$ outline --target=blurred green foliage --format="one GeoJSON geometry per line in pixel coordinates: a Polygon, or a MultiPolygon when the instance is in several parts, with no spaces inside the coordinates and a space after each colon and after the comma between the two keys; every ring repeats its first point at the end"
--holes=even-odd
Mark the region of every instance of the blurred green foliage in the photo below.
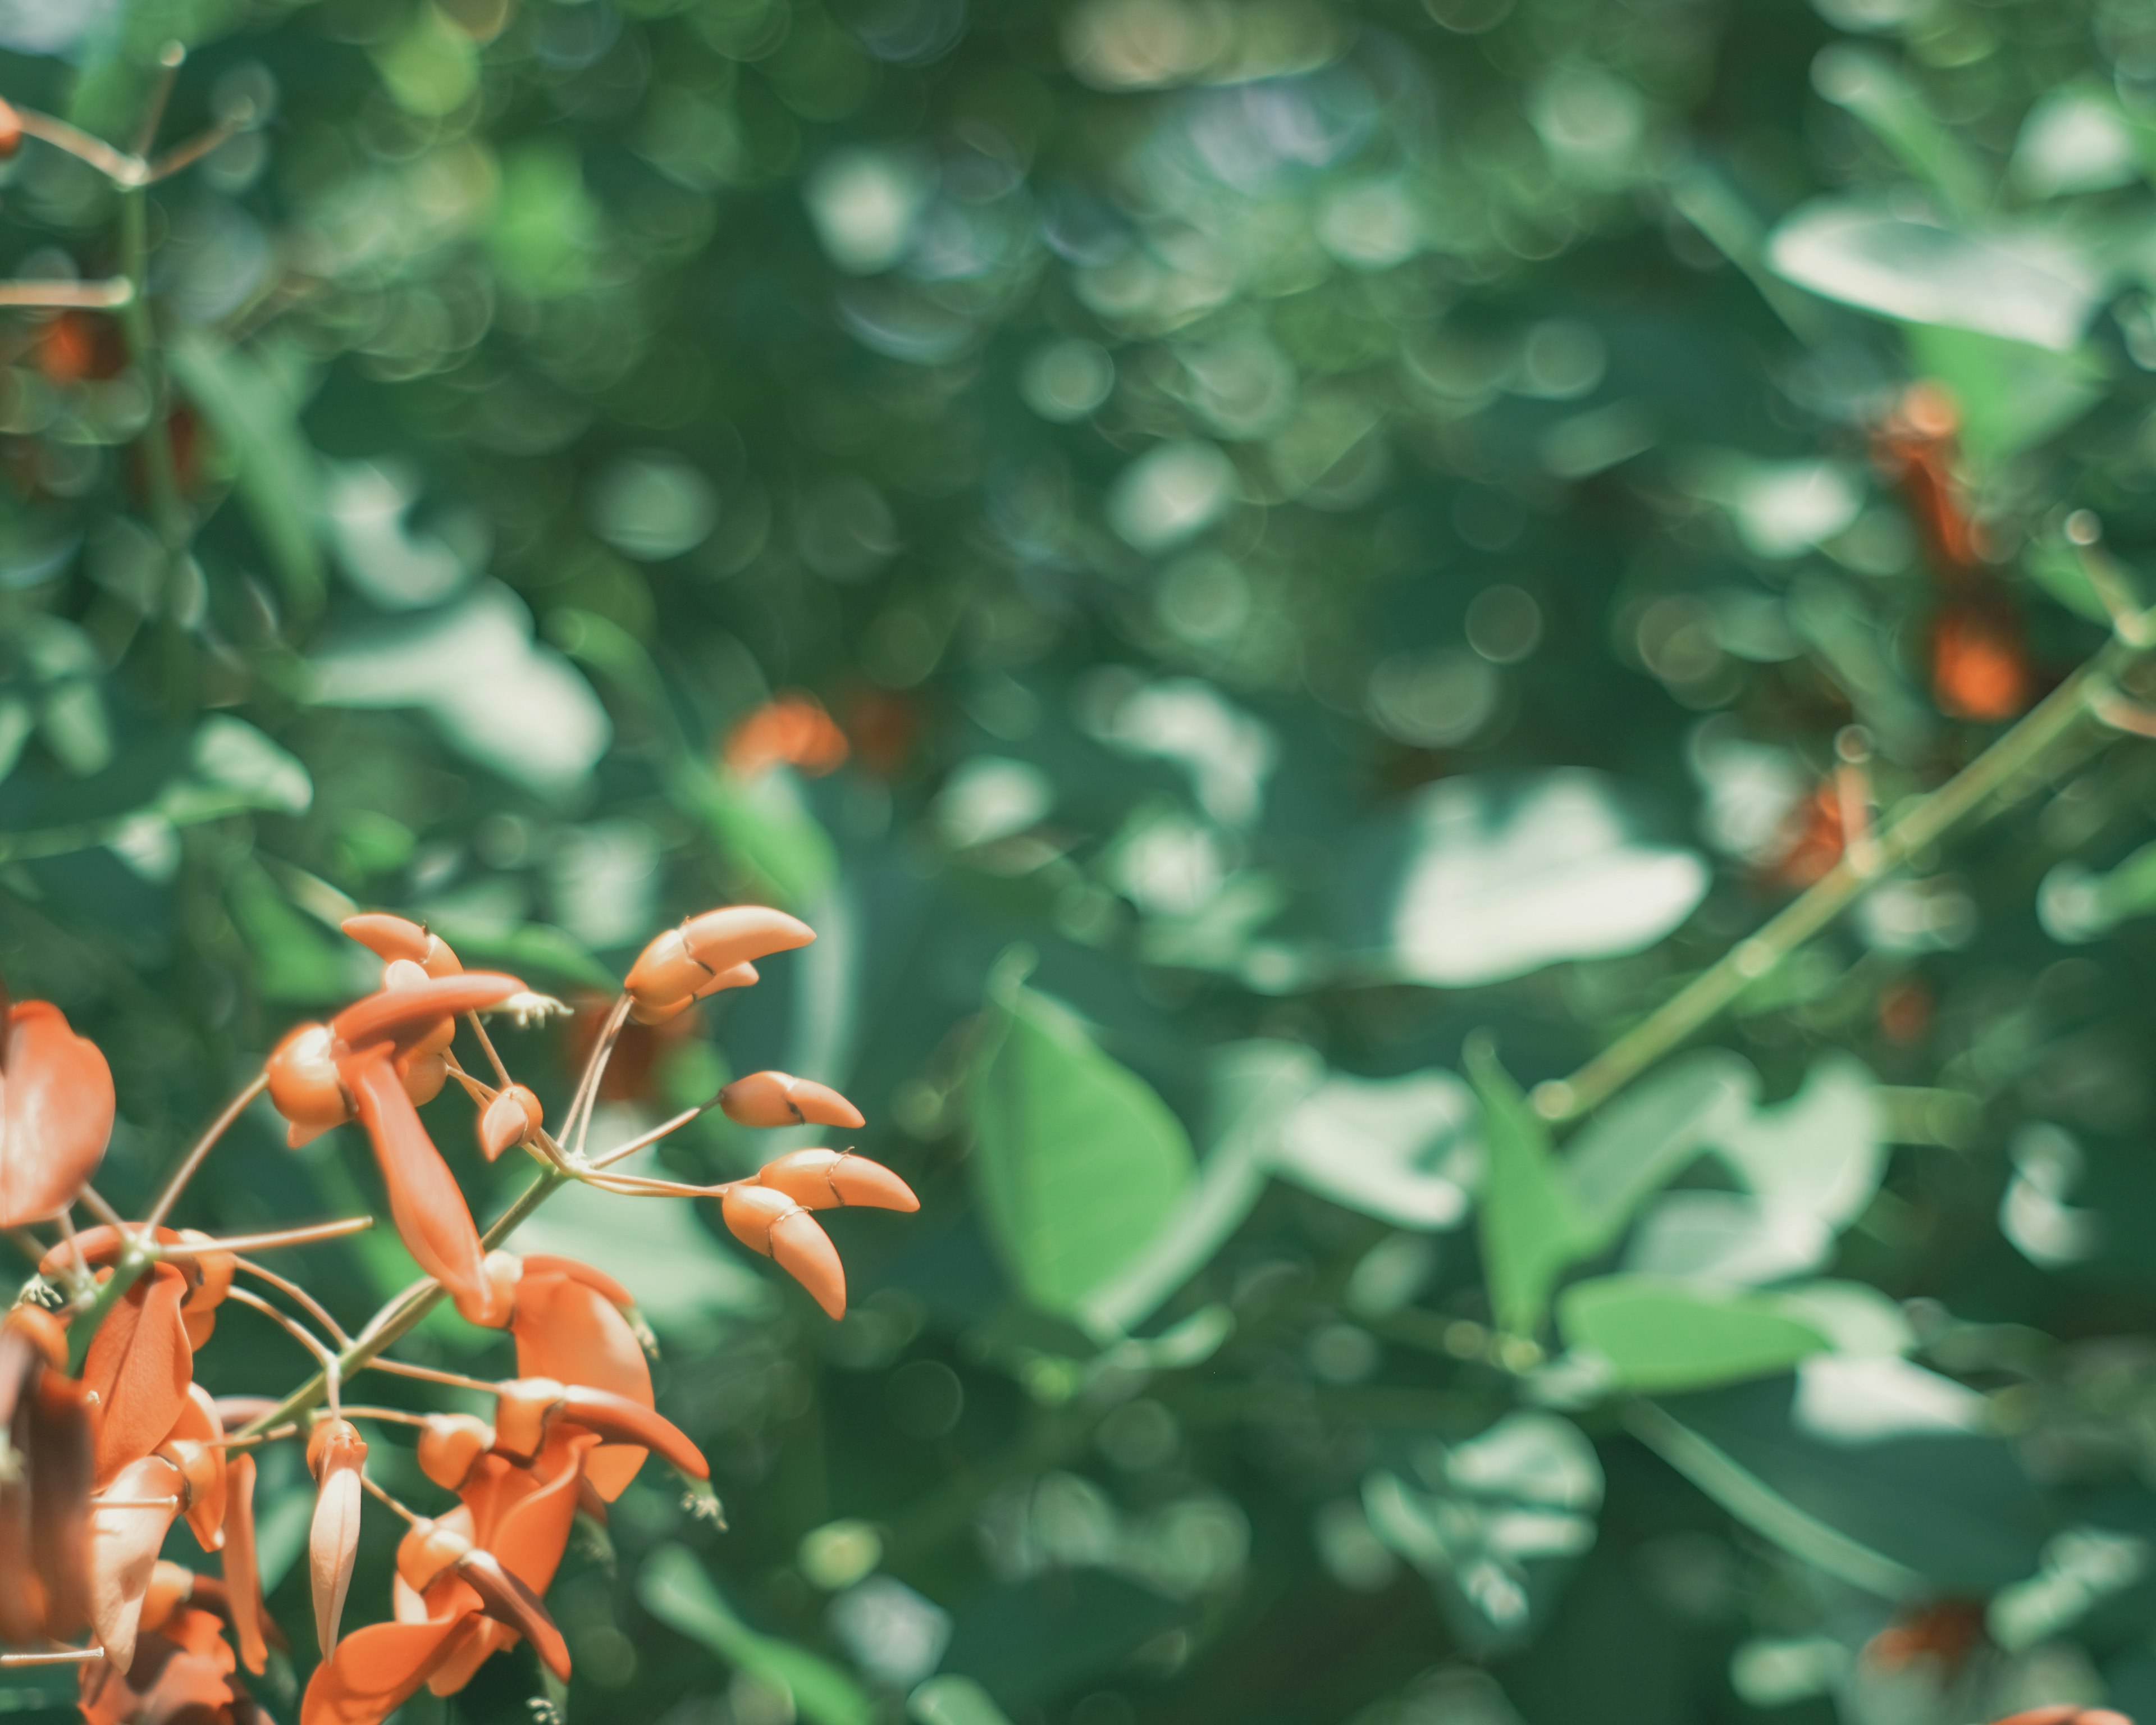
{"type": "MultiPolygon", "coordinates": [[[[2056,1699],[2156,1712],[2156,1178],[2150,1174],[2151,759],[2085,726],[2045,752],[2007,800],[1741,993],[1727,1019],[1568,1133],[1520,1094],[1578,1065],[1741,939],[1833,860],[1837,734],[1861,725],[1882,810],[1943,783],[1994,734],[1934,687],[1939,614],[1975,603],[2040,692],[2092,653],[2156,541],[2156,9],[2123,0],[0,0],[0,93],[131,146],[167,39],[189,46],[159,141],[244,116],[245,129],[140,199],[34,140],[0,171],[5,274],[33,281],[128,273],[130,205],[145,218],[148,311],[0,313],[0,960],[110,1051],[122,1117],[100,1184],[135,1200],[288,1024],[371,984],[335,924],[356,905],[423,916],[464,952],[583,1002],[670,917],[734,896],[786,903],[822,937],[678,1034],[633,1041],[602,1119],[620,1131],[767,1065],[837,1084],[925,1202],[921,1216],[839,1218],[854,1308],[836,1327],[734,1250],[707,1211],[568,1192],[517,1236],[622,1276],[660,1337],[660,1403],[713,1456],[723,1532],[647,1477],[577,1547],[552,1598],[576,1658],[568,1717],[809,1725],[1958,1725],[2056,1699]],[[1980,557],[1942,572],[1936,512],[1874,438],[1916,377],[1950,391],[1980,557]],[[827,706],[850,757],[824,775],[753,759],[741,724],[788,690],[827,706]]],[[[349,1132],[290,1153],[265,1114],[220,1150],[182,1219],[235,1230],[379,1205],[349,1132]]],[[[296,1254],[310,1286],[352,1323],[412,1273],[387,1235],[296,1254]]],[[[305,1365],[284,1336],[234,1311],[202,1368],[219,1391],[283,1390],[305,1365]]],[[[262,1491],[279,1614],[304,1638],[301,1473],[271,1451],[262,1491]]],[[[542,1679],[521,1651],[406,1718],[528,1719],[542,1679]]],[[[770,1145],[718,1122],[670,1140],[650,1164],[706,1180],[750,1170],[770,1145]]],[[[508,1201],[449,1098],[429,1114],[480,1210],[508,1201]]],[[[414,1339],[443,1365],[490,1371],[490,1337],[439,1315],[414,1339]]],[[[539,1029],[504,1041],[556,1111],[568,1051],[539,1029]]],[[[353,1609],[385,1610],[393,1527],[372,1527],[353,1609]]],[[[391,1432],[377,1462],[416,1502],[429,1491],[391,1432]]]]}

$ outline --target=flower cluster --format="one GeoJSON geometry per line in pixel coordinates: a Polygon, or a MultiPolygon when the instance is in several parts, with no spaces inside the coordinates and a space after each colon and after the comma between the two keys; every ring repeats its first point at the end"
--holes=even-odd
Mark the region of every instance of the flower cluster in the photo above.
{"type": "MultiPolygon", "coordinates": [[[[260,1675],[283,1635],[264,1607],[255,1558],[255,1450],[285,1440],[302,1445],[316,1491],[307,1555],[319,1661],[304,1694],[301,1725],[373,1725],[423,1686],[454,1693],[490,1656],[526,1641],[557,1677],[569,1676],[568,1651],[543,1602],[580,1509],[599,1517],[654,1457],[708,1496],[708,1466],[693,1443],[660,1413],[631,1292],[591,1266],[499,1245],[549,1192],[572,1180],[629,1196],[716,1199],[733,1235],[788,1271],[834,1317],[844,1311],[844,1271],[814,1211],[847,1204],[911,1211],[918,1201],[896,1174],[847,1150],[797,1149],[745,1180],[705,1187],[627,1171],[619,1163],[705,1111],[693,1109],[596,1155],[586,1145],[606,1065],[627,1024],[670,1021],[714,993],[755,982],[757,963],[814,939],[798,920],[766,906],[734,906],[691,918],[646,947],[602,1025],[557,1129],[550,1130],[538,1096],[511,1078],[482,1015],[543,1016],[561,1008],[511,975],[465,970],[447,944],[420,926],[387,914],[353,916],[345,932],[384,962],[380,987],[326,1021],[295,1028],[176,1168],[145,1217],[123,1219],[91,1185],[115,1121],[115,1092],[105,1057],[44,1001],[9,1004],[0,1060],[0,1224],[38,1252],[38,1272],[0,1326],[0,1665],[80,1662],[85,1715],[100,1723],[259,1717],[241,1674],[260,1675]],[[225,1240],[166,1224],[174,1203],[223,1134],[265,1092],[295,1146],[348,1121],[359,1124],[379,1166],[393,1227],[425,1276],[350,1335],[314,1297],[257,1255],[367,1228],[370,1216],[225,1240]],[[311,1351],[319,1371],[285,1399],[211,1397],[193,1375],[227,1302],[259,1311],[311,1351]],[[452,1081],[477,1105],[479,1146],[490,1162],[517,1149],[537,1164],[537,1178],[484,1235],[419,1111],[452,1081]],[[517,1375],[493,1383],[396,1360],[387,1351],[443,1297],[469,1322],[509,1333],[517,1375]],[[342,1633],[349,1589],[369,1497],[403,1522],[389,1620],[342,1633]],[[367,1427],[384,1421],[416,1427],[419,1469],[449,1500],[427,1512],[401,1502],[368,1474],[367,1427]],[[348,1401],[346,1384],[362,1369],[429,1380],[478,1399],[480,1407],[429,1413],[348,1401]],[[222,1570],[216,1577],[161,1556],[177,1522],[222,1570]],[[483,1074],[458,1059],[460,1028],[485,1056],[483,1074]]],[[[757,1072],[727,1086],[707,1103],[744,1126],[862,1125],[862,1116],[833,1089],[780,1072],[757,1072]]]]}

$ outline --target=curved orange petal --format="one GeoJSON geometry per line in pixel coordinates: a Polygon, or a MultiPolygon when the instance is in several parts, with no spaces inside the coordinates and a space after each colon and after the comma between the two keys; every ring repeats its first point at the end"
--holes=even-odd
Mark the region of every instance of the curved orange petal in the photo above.
{"type": "Polygon", "coordinates": [[[420,964],[430,976],[437,978],[460,973],[462,966],[448,944],[424,926],[390,913],[362,913],[343,920],[341,932],[387,962],[403,959],[420,964]]]}
{"type": "Polygon", "coordinates": [[[0,1063],[0,1228],[13,1228],[49,1217],[72,1202],[96,1169],[110,1139],[116,1106],[110,1072],[104,1056],[93,1043],[74,1034],[59,1009],[45,1001],[25,1001],[10,1007],[7,1017],[5,1060],[0,1063]]]}
{"type": "Polygon", "coordinates": [[[131,1666],[144,1599],[164,1537],[176,1515],[184,1483],[177,1469],[162,1458],[146,1455],[126,1465],[114,1479],[106,1493],[116,1503],[93,1505],[90,1511],[88,1548],[90,1622],[109,1659],[123,1671],[131,1666]],[[168,1499],[171,1507],[135,1507],[136,1503],[157,1504],[168,1499]]]}
{"type": "Polygon", "coordinates": [[[863,1115],[847,1099],[827,1086],[772,1070],[749,1074],[723,1086],[717,1096],[721,1109],[736,1123],[760,1129],[811,1122],[856,1129],[865,1124],[863,1115]]]}
{"type": "MultiPolygon", "coordinates": [[[[542,1594],[551,1585],[566,1550],[578,1506],[578,1457],[588,1455],[592,1445],[589,1439],[579,1438],[558,1450],[565,1464],[547,1478],[517,1495],[497,1499],[478,1543],[494,1553],[512,1575],[534,1593],[542,1594]]],[[[475,1515],[475,1532],[480,1531],[480,1518],[475,1515]]]]}
{"type": "Polygon", "coordinates": [[[413,1046],[435,1031],[442,1020],[492,1006],[526,989],[523,982],[513,977],[493,973],[462,973],[429,980],[418,986],[380,992],[361,999],[333,1018],[331,1027],[338,1040],[354,1050],[382,1042],[404,1048],[413,1046]]]}
{"type": "Polygon", "coordinates": [[[266,1645],[263,1630],[264,1606],[260,1589],[252,1502],[257,1466],[253,1455],[243,1451],[231,1456],[228,1465],[222,1568],[240,1661],[249,1672],[259,1676],[266,1665],[266,1645]]]}
{"type": "Polygon", "coordinates": [[[377,1725],[415,1692],[455,1650],[462,1632],[480,1611],[480,1599],[470,1587],[451,1577],[437,1583],[428,1596],[429,1616],[420,1622],[393,1622],[368,1625],[344,1638],[316,1669],[302,1700],[301,1725],[377,1725]]]}
{"type": "Polygon", "coordinates": [[[344,1068],[388,1191],[393,1219],[402,1240],[424,1270],[444,1285],[462,1315],[475,1322],[497,1327],[506,1316],[506,1296],[487,1276],[479,1235],[460,1189],[427,1133],[382,1045],[348,1059],[344,1068]]]}
{"type": "Polygon", "coordinates": [[[687,920],[680,927],[683,945],[689,955],[716,973],[736,965],[804,946],[816,939],[814,930],[797,918],[770,906],[737,904],[702,913],[687,920]]]}
{"type": "Polygon", "coordinates": [[[524,1085],[511,1085],[499,1092],[481,1113],[477,1126],[477,1136],[482,1151],[490,1163],[543,1124],[543,1111],[535,1094],[524,1085]]]}
{"type": "Polygon", "coordinates": [[[162,1443],[182,1411],[192,1375],[192,1352],[181,1311],[187,1291],[186,1276],[171,1264],[152,1266],[108,1312],[85,1356],[81,1380],[99,1396],[93,1420],[95,1478],[100,1484],[162,1443]]]}
{"type": "Polygon", "coordinates": [[[885,1166],[850,1151],[836,1152],[822,1148],[805,1148],[792,1152],[762,1167],[756,1178],[758,1184],[782,1193],[808,1209],[853,1206],[906,1212],[918,1211],[920,1200],[901,1178],[885,1166]]]}
{"type": "MultiPolygon", "coordinates": [[[[649,1365],[639,1342],[610,1291],[547,1267],[557,1261],[536,1256],[526,1258],[524,1276],[516,1288],[516,1311],[510,1325],[516,1343],[518,1374],[590,1385],[650,1407],[654,1400],[649,1365]]],[[[619,1497],[641,1466],[645,1451],[640,1447],[614,1445],[603,1447],[587,1464],[593,1485],[608,1502],[619,1497]]]]}
{"type": "Polygon", "coordinates": [[[678,1428],[648,1406],[613,1393],[582,1385],[565,1385],[556,1417],[611,1442],[608,1448],[629,1440],[659,1451],[666,1461],[691,1478],[709,1478],[708,1463],[696,1445],[678,1428]]]}
{"type": "Polygon", "coordinates": [[[566,1682],[570,1675],[570,1662],[565,1640],[537,1595],[508,1570],[494,1554],[482,1548],[474,1548],[457,1565],[457,1574],[480,1596],[486,1615],[529,1640],[543,1664],[557,1678],[566,1682]]]}

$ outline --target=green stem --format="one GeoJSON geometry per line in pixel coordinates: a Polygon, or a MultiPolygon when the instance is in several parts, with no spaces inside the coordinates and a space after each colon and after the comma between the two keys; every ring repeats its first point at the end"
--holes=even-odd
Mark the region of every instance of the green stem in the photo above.
{"type": "Polygon", "coordinates": [[[187,549],[190,532],[169,433],[169,388],[162,362],[147,291],[146,190],[134,185],[120,192],[119,234],[121,271],[132,290],[119,313],[132,360],[141,372],[150,398],[151,417],[142,434],[152,507],[160,538],[170,564],[176,564],[187,549]]]}
{"type": "Polygon", "coordinates": [[[154,1264],[153,1255],[131,1245],[124,1250],[116,1263],[111,1275],[101,1285],[90,1306],[70,1317],[69,1324],[69,1373],[80,1377],[94,1337],[112,1308],[154,1264]]]}
{"type": "MultiPolygon", "coordinates": [[[[346,1380],[410,1332],[443,1297],[445,1291],[439,1282],[429,1280],[403,1297],[401,1303],[336,1357],[340,1382],[346,1380]]],[[[490,1251],[500,1245],[569,1177],[546,1171],[539,1174],[482,1236],[482,1245],[490,1251]]],[[[254,1420],[239,1435],[251,1435],[293,1420],[322,1400],[327,1392],[328,1373],[319,1370],[275,1408],[254,1420]]]]}
{"type": "Polygon", "coordinates": [[[2041,782],[2040,769],[2091,714],[2119,672],[2148,650],[2138,644],[2152,619],[2145,614],[2114,638],[2005,735],[1943,786],[1907,805],[1887,824],[1870,848],[1849,847],[1832,870],[1768,922],[1570,1076],[1537,1086],[1531,1098],[1538,1114],[1553,1122],[1571,1121],[1599,1106],[1685,1041],[1879,883],[1923,853],[1964,819],[2019,802],[2041,782]]]}

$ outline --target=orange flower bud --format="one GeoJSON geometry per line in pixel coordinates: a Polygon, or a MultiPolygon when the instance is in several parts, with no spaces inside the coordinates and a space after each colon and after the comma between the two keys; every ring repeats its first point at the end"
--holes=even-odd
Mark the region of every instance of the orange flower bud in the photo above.
{"type": "Polygon", "coordinates": [[[417,1458],[422,1470],[433,1482],[450,1491],[459,1489],[470,1476],[479,1457],[495,1447],[495,1430],[490,1425],[472,1414],[435,1414],[425,1418],[417,1447],[417,1458]]]}
{"type": "Polygon", "coordinates": [[[334,1055],[335,1039],[328,1024],[310,1024],[295,1028],[277,1044],[264,1066],[273,1106],[291,1124],[289,1142],[295,1147],[352,1117],[352,1107],[338,1075],[334,1055]]]}
{"type": "Polygon", "coordinates": [[[429,977],[440,978],[459,973],[463,968],[449,946],[423,925],[388,913],[364,913],[345,919],[341,925],[343,933],[386,961],[408,960],[421,966],[429,977]]]}
{"type": "Polygon", "coordinates": [[[907,1212],[919,1209],[919,1199],[901,1178],[880,1164],[849,1151],[841,1153],[822,1148],[804,1148],[778,1158],[760,1170],[757,1183],[783,1194],[808,1209],[852,1206],[907,1212]]]}
{"type": "Polygon", "coordinates": [[[814,1122],[857,1129],[865,1124],[863,1116],[849,1101],[829,1086],[781,1072],[767,1070],[753,1073],[730,1083],[719,1091],[720,1108],[738,1125],[762,1128],[814,1122]]]}
{"type": "Polygon", "coordinates": [[[0,99],[0,161],[12,158],[19,150],[23,134],[20,116],[13,106],[0,99]]]}
{"type": "Polygon", "coordinates": [[[368,1448],[356,1427],[341,1418],[321,1420],[309,1436],[307,1462],[320,1487],[309,1534],[310,1579],[319,1643],[326,1657],[334,1651],[356,1558],[362,1517],[362,1490],[360,1480],[368,1448]]]}
{"type": "Polygon", "coordinates": [[[512,1085],[500,1091],[479,1117],[477,1130],[480,1146],[489,1162],[495,1160],[505,1151],[541,1128],[543,1122],[543,1111],[536,1096],[525,1085],[512,1085]]]}
{"type": "Polygon", "coordinates": [[[795,1278],[831,1317],[843,1317],[845,1302],[844,1270],[834,1245],[812,1215],[785,1194],[761,1185],[747,1184],[729,1188],[722,1200],[722,1214],[730,1230],[750,1249],[771,1258],[795,1278]]]}
{"type": "Polygon", "coordinates": [[[814,931],[798,919],[769,906],[739,905],[710,911],[687,920],[680,929],[686,954],[715,975],[738,964],[807,945],[816,938],[814,931]]]}
{"type": "Polygon", "coordinates": [[[803,694],[788,694],[763,703],[742,717],[729,732],[722,752],[726,766],[738,774],[751,778],[780,764],[792,765],[808,777],[819,777],[837,770],[850,752],[847,738],[819,701],[803,694]]]}

